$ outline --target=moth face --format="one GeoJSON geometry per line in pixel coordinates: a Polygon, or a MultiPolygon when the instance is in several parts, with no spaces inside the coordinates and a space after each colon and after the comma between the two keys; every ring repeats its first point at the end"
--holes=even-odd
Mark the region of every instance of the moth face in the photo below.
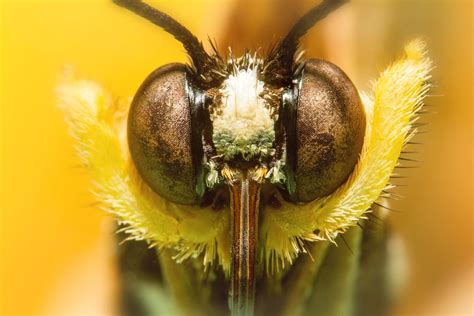
{"type": "Polygon", "coordinates": [[[121,146],[122,132],[116,125],[120,106],[102,100],[108,99],[98,86],[82,81],[61,88],[65,100],[74,104],[67,117],[80,149],[81,158],[94,176],[98,194],[109,211],[116,214],[131,239],[145,240],[154,246],[172,248],[178,265],[184,259],[202,259],[205,265],[217,263],[228,276],[230,315],[253,315],[255,296],[257,283],[279,271],[287,264],[291,265],[300,253],[306,253],[305,242],[331,241],[357,223],[387,187],[403,146],[413,134],[410,130],[429,87],[431,61],[425,57],[424,42],[414,41],[406,46],[406,56],[383,73],[376,85],[373,98],[365,100],[370,128],[366,129],[364,108],[354,85],[342,70],[327,61],[312,59],[305,61],[295,58],[300,38],[314,25],[348,0],[323,0],[297,21],[289,32],[265,55],[250,54],[225,60],[216,49],[210,54],[190,31],[171,17],[140,0],[113,0],[119,5],[143,17],[171,34],[182,43],[191,61],[189,65],[175,63],[160,67],[149,75],[138,90],[129,109],[127,134],[132,164],[127,163],[128,155],[121,146]],[[135,168],[141,176],[135,178],[135,168]],[[265,271],[271,275],[256,275],[265,271]]]}
{"type": "Polygon", "coordinates": [[[186,66],[178,64],[166,65],[153,72],[145,81],[136,94],[129,114],[128,135],[131,154],[136,167],[144,181],[157,193],[170,201],[182,204],[201,204],[204,198],[214,195],[219,188],[232,182],[234,173],[253,173],[256,181],[273,186],[281,197],[292,202],[308,202],[331,193],[347,179],[356,164],[362,146],[365,129],[365,115],[358,93],[351,81],[337,66],[322,60],[312,60],[299,64],[289,85],[278,85],[264,79],[268,77],[264,60],[248,54],[240,58],[227,61],[223,67],[215,70],[224,75],[217,85],[204,89],[196,84],[193,75],[186,66]]]}

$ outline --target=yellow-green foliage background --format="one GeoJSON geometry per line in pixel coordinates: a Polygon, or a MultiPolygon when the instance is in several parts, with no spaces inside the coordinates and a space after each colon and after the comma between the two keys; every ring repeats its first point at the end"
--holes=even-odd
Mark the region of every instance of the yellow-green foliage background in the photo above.
{"type": "MultiPolygon", "coordinates": [[[[88,191],[88,178],[79,167],[61,112],[55,108],[54,86],[63,66],[70,63],[81,74],[102,83],[118,96],[132,95],[146,75],[158,66],[171,61],[185,61],[184,49],[172,37],[132,14],[113,6],[108,0],[0,0],[1,46],[1,98],[0,131],[1,135],[0,278],[0,315],[54,315],[113,312],[111,305],[116,289],[111,232],[113,228],[109,217],[90,205],[94,201],[88,191]]],[[[425,36],[435,65],[434,80],[437,85],[429,102],[437,113],[427,117],[429,133],[419,137],[426,144],[421,147],[421,168],[412,172],[400,192],[407,197],[394,205],[403,214],[391,214],[392,225],[405,241],[410,267],[409,281],[395,310],[396,315],[416,314],[473,315],[472,295],[474,279],[473,263],[472,208],[472,2],[459,0],[353,0],[351,4],[313,30],[304,41],[308,56],[323,57],[341,66],[361,89],[367,89],[372,78],[400,53],[405,42],[418,35],[425,36]]],[[[275,40],[303,12],[315,1],[267,0],[157,0],[150,2],[177,18],[204,40],[209,33],[223,47],[232,44],[238,52],[245,47],[255,48],[275,40]]]]}

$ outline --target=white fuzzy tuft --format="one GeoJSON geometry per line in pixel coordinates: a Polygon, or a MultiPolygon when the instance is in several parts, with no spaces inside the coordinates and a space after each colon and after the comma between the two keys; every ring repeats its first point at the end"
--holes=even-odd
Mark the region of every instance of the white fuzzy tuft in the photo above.
{"type": "Polygon", "coordinates": [[[265,146],[262,147],[255,141],[261,139],[261,135],[265,135],[265,141],[271,146],[274,139],[274,122],[264,100],[261,96],[264,89],[264,83],[257,78],[257,68],[240,69],[234,74],[229,76],[224,82],[220,91],[222,95],[222,102],[215,113],[212,116],[214,132],[214,137],[216,142],[225,144],[222,148],[223,154],[232,157],[238,153],[251,156],[262,153],[260,149],[269,149],[265,146]],[[254,149],[251,145],[259,147],[254,149]]]}

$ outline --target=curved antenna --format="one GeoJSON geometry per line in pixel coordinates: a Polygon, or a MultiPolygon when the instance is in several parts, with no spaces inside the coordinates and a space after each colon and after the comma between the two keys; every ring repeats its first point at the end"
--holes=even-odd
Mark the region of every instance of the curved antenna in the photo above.
{"type": "Polygon", "coordinates": [[[172,35],[183,44],[192,62],[197,81],[204,87],[210,87],[214,85],[216,81],[220,81],[221,77],[217,72],[222,61],[218,55],[210,56],[205,50],[201,42],[185,27],[170,16],[154,8],[140,0],[113,0],[114,3],[131,11],[153,23],[172,35]]]}
{"type": "Polygon", "coordinates": [[[320,4],[314,7],[299,19],[283,40],[281,40],[277,46],[271,50],[267,57],[266,62],[265,73],[264,75],[267,82],[278,85],[287,85],[291,83],[293,73],[294,57],[299,45],[300,38],[311,28],[318,22],[326,17],[330,13],[349,1],[350,0],[323,0],[320,4]]]}

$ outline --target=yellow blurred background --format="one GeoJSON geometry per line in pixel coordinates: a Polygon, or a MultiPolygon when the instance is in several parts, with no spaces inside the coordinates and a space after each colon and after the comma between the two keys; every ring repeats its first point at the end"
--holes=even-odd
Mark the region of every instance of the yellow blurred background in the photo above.
{"type": "MultiPolygon", "coordinates": [[[[56,109],[54,89],[63,65],[73,65],[78,73],[101,83],[117,96],[130,96],[154,68],[172,61],[186,61],[184,50],[172,37],[138,17],[115,6],[108,0],[1,0],[1,62],[0,67],[1,93],[0,136],[1,141],[0,278],[0,315],[60,315],[113,313],[114,283],[112,220],[92,205],[87,175],[80,169],[60,111],[56,109]]],[[[409,264],[408,280],[393,315],[474,315],[474,299],[472,175],[472,65],[473,6],[470,0],[355,0],[312,30],[303,42],[309,56],[328,59],[342,67],[361,89],[369,89],[369,83],[392,59],[401,54],[404,43],[416,36],[424,36],[435,64],[434,81],[437,85],[428,101],[436,113],[426,117],[429,132],[419,138],[425,143],[420,149],[421,168],[414,170],[400,191],[406,198],[393,206],[403,212],[391,214],[390,220],[404,242],[409,264]]],[[[245,48],[267,47],[286,31],[294,20],[316,1],[274,0],[152,0],[148,1],[178,19],[204,41],[208,35],[216,39],[221,49],[231,44],[238,53],[245,48]]]]}

